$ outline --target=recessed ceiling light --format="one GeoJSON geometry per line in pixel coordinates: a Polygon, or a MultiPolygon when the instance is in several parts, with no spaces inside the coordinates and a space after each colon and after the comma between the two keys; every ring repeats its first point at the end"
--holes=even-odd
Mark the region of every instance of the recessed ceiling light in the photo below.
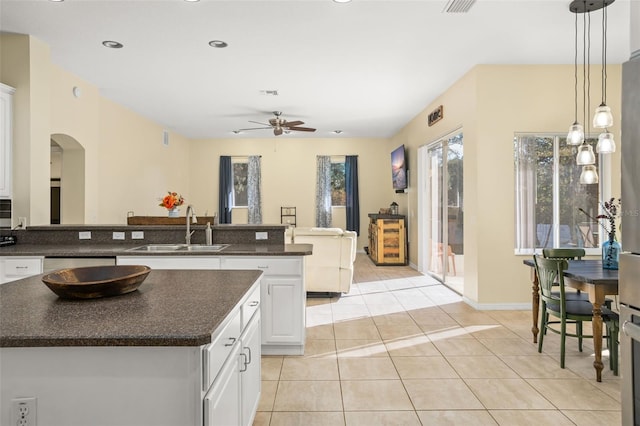
{"type": "Polygon", "coordinates": [[[232,132],[235,134],[239,134],[242,132],[239,130],[233,130],[232,132]]]}
{"type": "Polygon", "coordinates": [[[225,42],[221,40],[213,40],[209,42],[209,44],[210,46],[216,48],[224,48],[228,46],[229,45],[225,42]]]}
{"type": "Polygon", "coordinates": [[[117,49],[124,47],[122,46],[124,45],[116,41],[104,41],[102,42],[103,46],[110,48],[117,49]]]}
{"type": "Polygon", "coordinates": [[[340,134],[344,131],[340,130],[334,130],[333,133],[336,134],[340,134]]]}
{"type": "Polygon", "coordinates": [[[48,1],[55,2],[62,2],[65,0],[50,0],[48,1]]]}
{"type": "Polygon", "coordinates": [[[352,0],[333,0],[334,2],[339,3],[347,3],[351,1],[352,0]]]}
{"type": "Polygon", "coordinates": [[[186,2],[198,2],[201,0],[183,0],[186,2]]]}

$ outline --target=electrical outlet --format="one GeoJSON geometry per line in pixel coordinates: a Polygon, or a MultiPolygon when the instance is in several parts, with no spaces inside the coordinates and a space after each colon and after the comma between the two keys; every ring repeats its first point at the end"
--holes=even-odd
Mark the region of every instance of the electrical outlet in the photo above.
{"type": "Polygon", "coordinates": [[[37,417],[36,402],[36,397],[30,397],[28,398],[16,398],[12,399],[12,425],[21,426],[36,426],[37,417]]]}
{"type": "Polygon", "coordinates": [[[112,235],[113,240],[125,240],[125,232],[113,232],[112,235]]]}
{"type": "Polygon", "coordinates": [[[18,217],[18,227],[22,229],[26,228],[27,224],[27,218],[25,217],[18,217]]]}
{"type": "Polygon", "coordinates": [[[267,240],[268,238],[268,232],[256,232],[255,235],[256,240],[267,240]]]}
{"type": "Polygon", "coordinates": [[[79,234],[79,239],[82,240],[87,240],[91,239],[91,231],[80,231],[79,234]]]}
{"type": "Polygon", "coordinates": [[[131,239],[144,239],[144,231],[132,231],[131,234],[131,239]]]}

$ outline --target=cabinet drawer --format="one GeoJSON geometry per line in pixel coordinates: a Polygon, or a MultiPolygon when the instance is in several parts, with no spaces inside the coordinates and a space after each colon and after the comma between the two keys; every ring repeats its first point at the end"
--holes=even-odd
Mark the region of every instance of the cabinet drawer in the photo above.
{"type": "Polygon", "coordinates": [[[9,259],[5,259],[4,264],[5,277],[25,277],[35,275],[42,273],[42,258],[11,258],[9,259]]]}
{"type": "Polygon", "coordinates": [[[214,339],[211,343],[205,346],[203,350],[203,391],[207,390],[213,382],[228,356],[231,352],[234,346],[240,337],[241,331],[241,312],[238,310],[232,314],[231,320],[224,328],[214,339]]]}
{"type": "Polygon", "coordinates": [[[244,258],[230,258],[222,257],[222,269],[255,269],[262,270],[265,275],[301,275],[302,273],[301,259],[297,258],[288,259],[278,258],[270,258],[266,257],[256,258],[242,257],[244,258]]]}
{"type": "Polygon", "coordinates": [[[253,315],[260,307],[260,295],[261,289],[260,285],[257,285],[253,292],[249,296],[243,304],[241,310],[242,314],[241,329],[245,328],[251,319],[253,315]]]}

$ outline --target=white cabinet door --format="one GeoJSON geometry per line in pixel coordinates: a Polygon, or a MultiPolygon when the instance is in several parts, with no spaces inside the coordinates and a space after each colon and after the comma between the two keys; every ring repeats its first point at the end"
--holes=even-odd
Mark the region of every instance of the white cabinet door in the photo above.
{"type": "Polygon", "coordinates": [[[212,386],[204,397],[204,426],[220,426],[241,425],[241,396],[240,373],[241,359],[240,352],[241,346],[237,341],[229,357],[229,358],[215,380],[212,386]]]}
{"type": "Polygon", "coordinates": [[[262,293],[261,297],[263,302],[262,308],[263,324],[262,329],[263,343],[304,343],[303,337],[304,317],[304,307],[302,297],[302,287],[299,278],[277,277],[264,277],[262,283],[262,293]]]}
{"type": "Polygon", "coordinates": [[[12,101],[15,89],[0,83],[0,198],[6,198],[10,199],[12,196],[12,184],[11,180],[12,174],[12,101]]]}
{"type": "Polygon", "coordinates": [[[241,368],[242,420],[242,425],[247,426],[252,425],[259,401],[261,392],[261,355],[260,316],[259,313],[254,316],[245,330],[241,340],[242,348],[241,353],[245,355],[240,357],[241,363],[245,363],[241,368]]]}
{"type": "Polygon", "coordinates": [[[179,270],[183,269],[206,270],[220,269],[220,261],[219,257],[211,256],[117,256],[117,265],[145,265],[153,269],[168,269],[179,270]]]}

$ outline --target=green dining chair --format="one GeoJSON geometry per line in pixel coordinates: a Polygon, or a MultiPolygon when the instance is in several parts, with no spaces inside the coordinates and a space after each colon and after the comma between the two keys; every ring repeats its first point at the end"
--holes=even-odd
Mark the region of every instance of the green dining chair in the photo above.
{"type": "MultiPolygon", "coordinates": [[[[542,251],[545,258],[573,260],[580,260],[587,254],[583,248],[546,248],[542,251]]],[[[579,290],[571,290],[565,293],[566,300],[576,300],[589,301],[588,294],[584,293],[579,290]]],[[[604,304],[610,310],[613,302],[613,299],[606,298],[604,304]]],[[[578,322],[575,326],[579,329],[577,334],[582,334],[582,323],[578,322]]],[[[579,338],[579,350],[582,351],[582,338],[579,338]]],[[[609,347],[609,341],[607,341],[607,347],[609,347]]],[[[558,292],[554,292],[557,297],[558,292]]]]}
{"type": "MultiPolygon", "coordinates": [[[[568,266],[567,259],[547,259],[543,257],[534,255],[535,268],[539,283],[541,304],[540,327],[540,333],[538,345],[538,352],[542,352],[544,337],[547,330],[561,335],[561,354],[560,365],[563,369],[565,365],[565,346],[566,336],[577,337],[580,343],[583,338],[593,338],[593,335],[585,335],[578,323],[593,320],[592,306],[590,302],[582,300],[567,300],[565,292],[564,271],[568,266]],[[567,332],[567,324],[576,324],[576,333],[567,332]],[[560,330],[558,330],[550,325],[560,325],[560,330]],[[550,320],[551,315],[559,319],[555,321],[550,320]],[[552,290],[557,283],[559,291],[552,290]]],[[[603,319],[609,326],[608,318],[614,313],[606,307],[601,307],[603,319]]],[[[606,337],[610,345],[616,345],[616,348],[610,351],[617,353],[617,341],[608,337],[612,334],[607,332],[606,337]]],[[[582,351],[581,343],[578,350],[582,351]]]]}

